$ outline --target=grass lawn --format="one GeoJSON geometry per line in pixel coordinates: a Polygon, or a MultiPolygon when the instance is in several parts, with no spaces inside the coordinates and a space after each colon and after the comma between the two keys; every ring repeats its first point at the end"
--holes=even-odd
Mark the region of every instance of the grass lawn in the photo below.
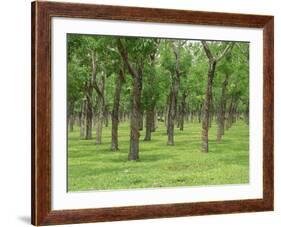
{"type": "Polygon", "coordinates": [[[152,135],[152,141],[143,141],[145,131],[141,131],[140,144],[140,161],[127,161],[129,145],[129,123],[121,123],[119,126],[119,146],[120,150],[116,152],[110,151],[111,139],[111,127],[103,128],[103,142],[100,146],[95,144],[95,138],[92,140],[80,140],[79,135],[79,128],[75,128],[74,132],[69,132],[68,151],[68,191],[75,191],[102,190],[117,189],[167,187],[184,186],[193,186],[227,184],[241,184],[249,182],[249,127],[240,120],[228,130],[220,143],[216,143],[216,125],[213,125],[209,134],[209,153],[206,154],[201,152],[201,124],[195,123],[186,123],[183,131],[175,128],[175,146],[166,146],[167,141],[166,130],[163,123],[159,123],[156,131],[152,135]]]}

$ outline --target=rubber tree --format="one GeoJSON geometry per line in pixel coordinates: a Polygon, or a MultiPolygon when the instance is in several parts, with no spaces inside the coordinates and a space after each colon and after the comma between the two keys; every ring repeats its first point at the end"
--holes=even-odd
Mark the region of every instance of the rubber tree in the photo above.
{"type": "Polygon", "coordinates": [[[213,82],[217,63],[221,61],[226,54],[233,48],[234,42],[230,42],[226,44],[223,50],[217,54],[212,53],[211,49],[206,41],[201,41],[203,48],[208,59],[208,65],[207,84],[205,94],[205,99],[202,111],[203,118],[202,119],[202,152],[208,152],[209,148],[208,143],[209,119],[212,95],[213,82]]]}
{"type": "Polygon", "coordinates": [[[165,69],[169,72],[170,76],[170,89],[167,99],[166,115],[167,135],[168,139],[167,140],[167,145],[174,145],[174,130],[177,113],[178,93],[179,93],[181,77],[187,74],[187,67],[188,63],[186,59],[186,47],[187,49],[186,41],[180,40],[169,40],[164,42],[164,47],[162,52],[161,63],[165,69]]]}
{"type": "Polygon", "coordinates": [[[141,110],[141,103],[142,83],[144,67],[146,63],[148,57],[150,53],[154,48],[152,48],[155,44],[155,39],[130,38],[118,38],[117,43],[118,49],[125,65],[128,71],[132,78],[132,108],[130,118],[130,145],[128,157],[128,160],[134,160],[134,161],[139,159],[139,142],[140,132],[139,134],[140,118],[142,117],[141,110]]]}
{"type": "Polygon", "coordinates": [[[111,143],[111,149],[112,151],[116,151],[119,150],[118,143],[118,133],[119,117],[120,101],[121,95],[122,85],[125,81],[125,70],[124,63],[123,65],[120,61],[119,71],[120,72],[116,74],[115,83],[115,88],[113,105],[111,117],[112,119],[112,125],[111,138],[112,136],[111,143]]]}
{"type": "Polygon", "coordinates": [[[150,141],[151,139],[152,132],[155,131],[156,124],[154,123],[157,121],[156,116],[156,105],[159,98],[160,94],[162,91],[161,87],[159,86],[160,82],[161,75],[157,72],[156,65],[158,51],[158,47],[160,42],[157,39],[157,45],[154,46],[154,51],[150,52],[149,58],[144,71],[144,82],[146,85],[143,91],[143,104],[145,111],[145,134],[144,141],[150,141]]]}

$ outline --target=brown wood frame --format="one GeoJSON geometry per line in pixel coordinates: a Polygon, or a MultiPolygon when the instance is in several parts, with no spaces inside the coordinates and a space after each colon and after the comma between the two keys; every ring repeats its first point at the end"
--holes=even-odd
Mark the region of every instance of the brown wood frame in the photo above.
{"type": "Polygon", "coordinates": [[[113,6],[85,4],[36,1],[32,3],[32,224],[39,225],[65,224],[140,219],[215,214],[245,212],[272,211],[274,205],[273,144],[274,128],[273,124],[274,64],[274,16],[268,16],[237,14],[191,11],[113,6]],[[106,208],[52,211],[51,206],[51,22],[51,17],[88,18],[133,21],[156,22],[165,23],[228,26],[259,28],[263,28],[263,65],[264,69],[263,88],[263,193],[263,199],[256,199],[225,201],[185,203],[157,205],[135,206],[112,208],[106,208]]]}

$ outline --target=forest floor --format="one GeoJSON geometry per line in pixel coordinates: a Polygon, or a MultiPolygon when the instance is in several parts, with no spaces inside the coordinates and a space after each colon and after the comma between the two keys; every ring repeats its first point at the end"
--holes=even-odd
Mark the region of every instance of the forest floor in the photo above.
{"type": "Polygon", "coordinates": [[[152,141],[143,141],[145,130],[141,131],[140,144],[140,161],[127,161],[129,145],[129,123],[120,123],[119,128],[119,151],[115,152],[110,150],[111,144],[111,127],[103,128],[103,140],[101,145],[96,145],[94,140],[80,140],[79,135],[79,128],[75,128],[74,132],[68,134],[69,139],[68,144],[68,191],[106,190],[115,189],[150,188],[184,186],[195,186],[229,184],[241,184],[249,182],[249,127],[240,120],[228,130],[220,143],[216,142],[216,125],[213,125],[209,134],[209,153],[201,153],[201,124],[195,123],[186,123],[183,132],[175,127],[175,146],[167,146],[166,128],[164,127],[164,123],[159,123],[157,129],[152,135],[152,141]]]}

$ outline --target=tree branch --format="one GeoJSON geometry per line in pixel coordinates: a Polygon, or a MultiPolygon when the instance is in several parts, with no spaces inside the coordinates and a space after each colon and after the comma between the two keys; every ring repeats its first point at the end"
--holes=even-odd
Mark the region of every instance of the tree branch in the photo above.
{"type": "Polygon", "coordinates": [[[211,52],[207,43],[207,42],[202,40],[201,42],[203,46],[205,52],[209,60],[215,60],[211,52]]]}
{"type": "Polygon", "coordinates": [[[118,39],[117,40],[117,46],[121,56],[127,67],[130,73],[133,77],[137,77],[137,72],[130,63],[128,57],[128,53],[122,42],[120,38],[118,39]]]}
{"type": "Polygon", "coordinates": [[[233,47],[235,43],[233,42],[228,43],[227,45],[219,57],[216,58],[216,60],[217,62],[221,60],[230,50],[232,50],[233,47]]]}
{"type": "Polygon", "coordinates": [[[97,61],[95,53],[92,52],[92,76],[91,87],[92,85],[94,89],[95,89],[99,96],[103,98],[103,95],[101,91],[98,86],[96,78],[97,72],[97,61]]]}

